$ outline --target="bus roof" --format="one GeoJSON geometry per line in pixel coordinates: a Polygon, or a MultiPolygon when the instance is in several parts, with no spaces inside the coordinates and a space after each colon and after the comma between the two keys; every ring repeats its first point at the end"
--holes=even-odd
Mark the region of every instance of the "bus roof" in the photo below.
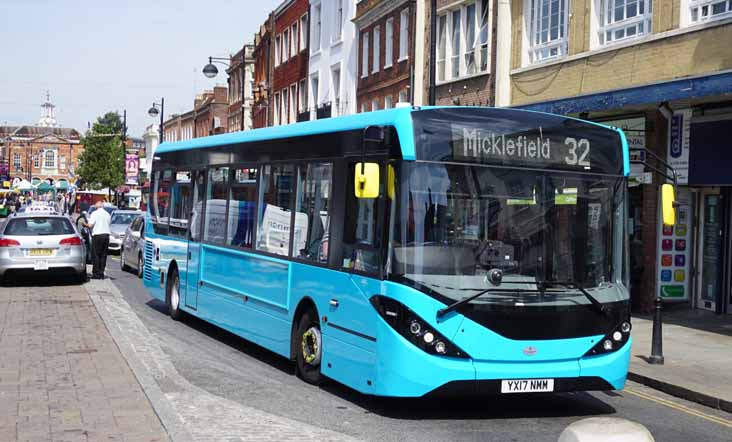
{"type": "MultiPolygon", "coordinates": [[[[166,153],[184,150],[199,149],[243,143],[321,134],[333,132],[362,129],[369,126],[378,125],[394,126],[401,142],[403,159],[413,160],[417,157],[414,148],[414,127],[411,113],[423,110],[452,108],[459,109],[486,109],[486,107],[458,106],[423,106],[419,107],[409,106],[397,108],[302,122],[196,138],[183,141],[163,143],[156,149],[156,153],[166,153]]],[[[562,118],[568,118],[619,132],[622,142],[623,171],[626,176],[629,172],[629,155],[627,141],[622,131],[616,128],[589,121],[558,115],[553,115],[562,118]]],[[[516,113],[534,113],[546,115],[550,114],[528,110],[509,108],[491,108],[495,111],[505,112],[507,117],[516,113]]]]}

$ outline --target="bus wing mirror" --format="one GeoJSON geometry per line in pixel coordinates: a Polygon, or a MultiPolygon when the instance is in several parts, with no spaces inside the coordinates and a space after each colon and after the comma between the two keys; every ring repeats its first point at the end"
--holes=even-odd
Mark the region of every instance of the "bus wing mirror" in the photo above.
{"type": "Polygon", "coordinates": [[[376,163],[357,163],[355,166],[354,181],[355,198],[375,198],[379,196],[379,165],[376,163]]]}
{"type": "Polygon", "coordinates": [[[661,189],[662,195],[662,212],[663,224],[666,225],[671,226],[675,225],[675,195],[674,188],[672,184],[663,184],[661,189]]]}

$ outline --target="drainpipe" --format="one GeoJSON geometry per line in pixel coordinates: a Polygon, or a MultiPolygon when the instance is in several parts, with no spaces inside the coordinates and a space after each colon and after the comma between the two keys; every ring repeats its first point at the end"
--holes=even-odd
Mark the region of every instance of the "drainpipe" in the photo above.
{"type": "Polygon", "coordinates": [[[495,89],[495,107],[506,107],[511,105],[511,87],[510,80],[511,58],[511,0],[497,0],[497,17],[496,32],[497,40],[496,44],[495,89]]]}

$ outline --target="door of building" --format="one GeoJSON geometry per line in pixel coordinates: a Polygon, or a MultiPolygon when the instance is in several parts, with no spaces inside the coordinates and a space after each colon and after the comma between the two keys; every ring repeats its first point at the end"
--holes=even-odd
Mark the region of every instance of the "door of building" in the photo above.
{"type": "Polygon", "coordinates": [[[723,229],[724,203],[718,189],[705,189],[700,194],[700,208],[698,254],[699,258],[698,262],[697,297],[696,307],[707,310],[717,311],[722,300],[723,260],[724,246],[722,233],[723,229]]]}

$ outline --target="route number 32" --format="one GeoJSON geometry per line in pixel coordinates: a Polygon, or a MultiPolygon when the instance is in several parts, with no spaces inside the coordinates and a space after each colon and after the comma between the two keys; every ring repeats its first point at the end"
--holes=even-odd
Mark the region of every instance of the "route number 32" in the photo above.
{"type": "Polygon", "coordinates": [[[568,146],[568,156],[565,156],[565,162],[569,165],[577,165],[590,168],[590,162],[588,157],[590,152],[590,142],[586,139],[582,139],[578,140],[568,136],[565,140],[565,145],[568,146]]]}

